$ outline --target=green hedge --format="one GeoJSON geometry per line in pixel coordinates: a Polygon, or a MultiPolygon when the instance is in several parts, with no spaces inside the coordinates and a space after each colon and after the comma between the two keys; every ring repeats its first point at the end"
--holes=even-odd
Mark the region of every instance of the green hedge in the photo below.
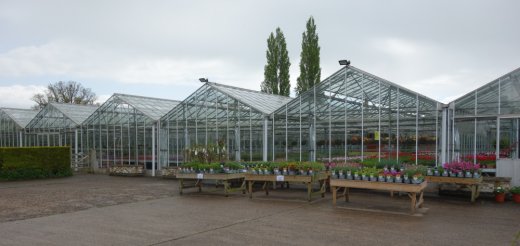
{"type": "Polygon", "coordinates": [[[70,147],[25,147],[21,148],[0,148],[0,180],[12,180],[29,179],[48,178],[69,176],[73,175],[70,166],[71,159],[70,154],[70,147]]]}

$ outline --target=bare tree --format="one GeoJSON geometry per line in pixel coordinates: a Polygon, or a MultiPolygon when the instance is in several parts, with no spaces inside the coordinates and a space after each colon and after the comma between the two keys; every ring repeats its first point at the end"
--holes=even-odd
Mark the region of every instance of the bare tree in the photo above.
{"type": "Polygon", "coordinates": [[[40,109],[44,107],[51,102],[56,102],[74,104],[93,104],[97,98],[96,94],[92,92],[90,88],[84,88],[80,83],[73,81],[66,82],[61,81],[49,84],[46,89],[44,93],[38,93],[33,96],[32,99],[37,104],[32,107],[35,109],[40,109]]]}

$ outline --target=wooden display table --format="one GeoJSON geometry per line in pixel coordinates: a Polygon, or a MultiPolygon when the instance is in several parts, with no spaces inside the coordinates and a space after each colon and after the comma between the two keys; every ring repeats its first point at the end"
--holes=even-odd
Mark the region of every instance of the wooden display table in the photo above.
{"type": "Polygon", "coordinates": [[[482,183],[483,178],[482,177],[478,178],[463,178],[455,177],[435,176],[426,176],[425,178],[428,182],[437,183],[451,183],[463,185],[467,186],[471,191],[471,202],[475,202],[476,198],[478,198],[480,193],[480,186],[482,183]]]}
{"type": "Polygon", "coordinates": [[[212,174],[206,173],[202,174],[192,173],[177,173],[176,177],[179,181],[179,191],[182,196],[183,192],[183,189],[188,188],[194,187],[198,187],[198,191],[201,192],[202,190],[202,180],[213,180],[222,182],[224,187],[223,186],[226,198],[230,192],[242,191],[245,195],[246,188],[244,178],[246,173],[236,173],[230,174],[222,173],[212,174]],[[242,181],[241,186],[237,188],[232,188],[230,182],[233,180],[242,181]],[[195,181],[195,184],[192,186],[185,186],[185,181],[187,180],[195,181]]]}
{"type": "Polygon", "coordinates": [[[269,191],[268,186],[269,183],[277,182],[296,183],[302,183],[306,184],[307,188],[307,197],[308,201],[311,201],[312,195],[317,193],[321,194],[321,197],[324,197],[326,185],[326,180],[328,177],[325,172],[320,172],[312,176],[302,175],[272,175],[250,174],[246,174],[245,179],[248,183],[249,196],[252,200],[253,194],[253,184],[256,182],[263,182],[263,188],[265,191],[266,195],[269,195],[269,191]],[[314,182],[319,182],[320,187],[320,191],[313,192],[312,186],[314,182]]]}
{"type": "Polygon", "coordinates": [[[417,208],[421,208],[424,201],[423,196],[423,192],[427,185],[427,181],[425,181],[420,184],[414,184],[394,183],[367,181],[355,180],[335,179],[331,179],[330,184],[333,195],[333,205],[336,206],[337,193],[340,188],[345,188],[343,194],[345,197],[345,201],[348,202],[349,200],[349,189],[352,188],[369,189],[380,190],[384,190],[392,192],[396,191],[401,192],[407,192],[411,200],[411,213],[413,214],[417,208]],[[419,196],[417,199],[417,194],[419,196]]]}

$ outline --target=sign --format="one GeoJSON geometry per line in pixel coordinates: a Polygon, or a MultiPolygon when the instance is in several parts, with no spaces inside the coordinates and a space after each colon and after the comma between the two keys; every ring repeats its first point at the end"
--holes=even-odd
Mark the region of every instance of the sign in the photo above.
{"type": "Polygon", "coordinates": [[[375,131],[374,134],[374,140],[380,140],[380,132],[379,131],[375,131]]]}
{"type": "Polygon", "coordinates": [[[282,175],[277,175],[276,177],[276,181],[284,181],[284,176],[282,175]]]}
{"type": "Polygon", "coordinates": [[[197,179],[203,179],[204,174],[202,173],[198,173],[197,175],[197,179]]]}

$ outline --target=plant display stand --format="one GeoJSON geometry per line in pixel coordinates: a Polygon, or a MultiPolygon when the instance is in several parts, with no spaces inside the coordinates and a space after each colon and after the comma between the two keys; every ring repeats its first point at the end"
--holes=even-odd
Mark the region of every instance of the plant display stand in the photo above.
{"type": "Polygon", "coordinates": [[[251,200],[253,196],[253,184],[256,182],[263,182],[263,190],[265,190],[265,194],[269,196],[269,188],[268,190],[269,183],[277,182],[294,183],[302,183],[306,184],[307,188],[307,200],[311,201],[313,194],[321,194],[321,197],[324,197],[326,186],[326,182],[328,175],[324,172],[320,172],[313,175],[273,175],[251,174],[246,174],[245,179],[248,183],[249,196],[251,200]],[[315,183],[319,183],[320,187],[319,191],[314,192],[312,186],[315,183]]]}
{"type": "MultiPolygon", "coordinates": [[[[463,178],[455,177],[433,176],[426,176],[425,179],[429,182],[442,184],[443,183],[449,183],[463,185],[467,186],[471,191],[471,202],[475,202],[475,200],[479,197],[480,193],[480,187],[482,183],[483,178],[482,177],[478,178],[463,178]]],[[[439,189],[440,191],[440,186],[439,189]]]]}
{"type": "Polygon", "coordinates": [[[111,166],[108,171],[110,176],[144,176],[145,172],[144,167],[141,165],[120,165],[116,166],[111,166]]]}
{"type": "Polygon", "coordinates": [[[245,173],[230,173],[232,174],[222,173],[213,174],[205,173],[177,173],[176,177],[179,181],[179,192],[181,196],[184,189],[189,188],[198,187],[198,192],[202,192],[202,182],[205,180],[214,180],[222,183],[226,198],[231,192],[236,192],[241,191],[244,195],[246,190],[244,176],[245,178],[245,173]],[[241,186],[236,188],[231,187],[231,182],[235,180],[241,182],[241,186]],[[195,181],[194,185],[187,185],[185,181],[195,181]]]}
{"type": "Polygon", "coordinates": [[[349,202],[350,197],[349,194],[349,189],[352,188],[368,189],[379,190],[383,190],[393,192],[395,191],[408,193],[408,195],[411,200],[411,213],[414,214],[417,208],[421,208],[424,202],[423,195],[424,190],[427,185],[427,181],[425,181],[420,184],[412,184],[394,183],[378,182],[355,180],[333,179],[330,182],[333,199],[333,205],[336,206],[337,194],[339,189],[344,188],[343,194],[346,202],[349,202]]]}

